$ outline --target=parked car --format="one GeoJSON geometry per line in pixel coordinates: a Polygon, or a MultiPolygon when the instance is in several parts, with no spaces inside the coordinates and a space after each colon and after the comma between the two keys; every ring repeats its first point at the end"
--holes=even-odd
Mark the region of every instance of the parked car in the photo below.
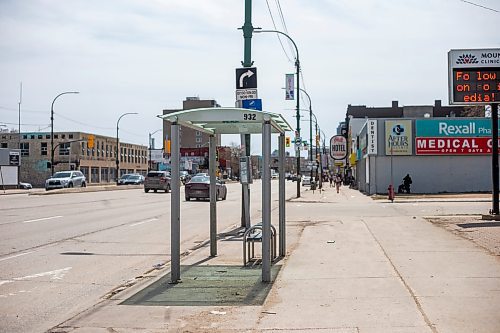
{"type": "Polygon", "coordinates": [[[171,178],[169,173],[165,171],[149,171],[144,180],[144,190],[147,194],[152,189],[155,193],[159,190],[162,190],[166,193],[170,192],[171,188],[171,178]]]}
{"type": "Polygon", "coordinates": [[[138,174],[123,174],[118,181],[118,185],[139,185],[144,183],[144,178],[142,175],[138,174]]]}
{"type": "Polygon", "coordinates": [[[47,191],[51,189],[66,188],[70,188],[79,186],[86,187],[86,179],[82,172],[78,171],[61,171],[55,173],[52,177],[46,180],[45,184],[45,188],[47,191]]]}
{"type": "MultiPolygon", "coordinates": [[[[210,197],[209,193],[210,183],[210,177],[204,175],[200,176],[194,176],[185,186],[185,200],[190,202],[191,198],[202,199],[209,199],[210,197]]],[[[224,182],[216,178],[216,200],[226,200],[227,194],[227,190],[226,186],[224,182]]]]}
{"type": "Polygon", "coordinates": [[[19,182],[19,189],[32,189],[32,184],[24,182],[19,182]]]}
{"type": "Polygon", "coordinates": [[[311,184],[311,177],[309,176],[303,176],[302,179],[302,186],[310,186],[311,184]]]}

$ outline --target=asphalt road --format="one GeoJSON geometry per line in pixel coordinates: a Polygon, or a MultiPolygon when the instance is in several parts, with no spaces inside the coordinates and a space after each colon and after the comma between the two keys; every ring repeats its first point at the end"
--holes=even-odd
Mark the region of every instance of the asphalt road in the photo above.
{"type": "MultiPolygon", "coordinates": [[[[146,193],[140,188],[128,190],[29,196],[25,194],[4,196],[0,198],[0,332],[43,332],[99,302],[107,294],[117,287],[135,279],[159,264],[170,261],[170,194],[160,193],[146,193]]],[[[181,252],[194,248],[209,238],[209,201],[181,202],[181,252]]],[[[241,185],[234,183],[228,185],[227,201],[218,201],[218,233],[240,225],[241,185]]],[[[261,214],[261,187],[258,181],[252,186],[251,209],[252,223],[258,221],[261,214]]],[[[277,209],[278,181],[273,181],[272,191],[273,209],[277,209]]],[[[294,195],[296,183],[287,182],[287,197],[294,195]]]]}

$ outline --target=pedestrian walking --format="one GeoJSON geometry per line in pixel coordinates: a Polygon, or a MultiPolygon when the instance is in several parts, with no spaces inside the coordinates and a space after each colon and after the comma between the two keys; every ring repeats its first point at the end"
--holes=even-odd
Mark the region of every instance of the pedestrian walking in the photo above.
{"type": "Polygon", "coordinates": [[[333,187],[333,175],[330,175],[329,177],[328,175],[330,187],[333,187]]]}
{"type": "Polygon", "coordinates": [[[335,184],[337,192],[338,194],[339,192],[342,181],[342,179],[340,175],[338,173],[335,177],[335,184]]]}

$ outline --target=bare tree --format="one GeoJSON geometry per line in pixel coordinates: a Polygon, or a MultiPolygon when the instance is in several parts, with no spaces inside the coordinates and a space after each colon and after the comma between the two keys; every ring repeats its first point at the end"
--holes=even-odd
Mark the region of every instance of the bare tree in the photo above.
{"type": "Polygon", "coordinates": [[[485,110],[484,106],[480,105],[471,105],[469,106],[465,106],[462,112],[462,116],[465,117],[485,117],[485,110]]]}

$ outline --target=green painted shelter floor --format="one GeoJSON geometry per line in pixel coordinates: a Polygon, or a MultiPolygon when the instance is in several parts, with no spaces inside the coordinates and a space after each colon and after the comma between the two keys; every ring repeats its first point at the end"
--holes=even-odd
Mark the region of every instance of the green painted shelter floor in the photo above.
{"type": "Polygon", "coordinates": [[[251,306],[263,304],[282,265],[273,265],[271,268],[272,282],[268,283],[261,282],[262,274],[261,267],[247,268],[240,266],[181,266],[181,283],[175,284],[169,284],[170,278],[169,274],[148,286],[120,304],[127,305],[180,306],[218,306],[222,305],[233,306],[247,305],[251,306]]]}

